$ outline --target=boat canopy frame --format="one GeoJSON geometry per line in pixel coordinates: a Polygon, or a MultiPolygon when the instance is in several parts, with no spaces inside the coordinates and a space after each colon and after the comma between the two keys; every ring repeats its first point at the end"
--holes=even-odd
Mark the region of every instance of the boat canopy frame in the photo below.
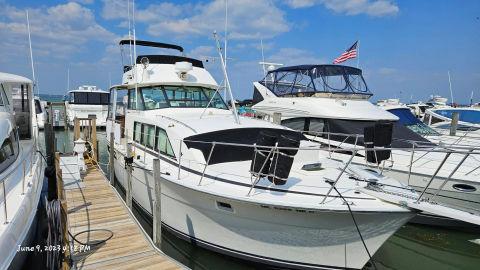
{"type": "Polygon", "coordinates": [[[277,96],[312,96],[318,93],[323,93],[355,95],[363,95],[369,97],[373,95],[370,91],[363,77],[361,69],[348,66],[336,65],[301,65],[297,66],[292,66],[282,67],[268,72],[266,76],[260,83],[267,87],[277,96]],[[335,80],[339,86],[335,86],[335,80]]]}

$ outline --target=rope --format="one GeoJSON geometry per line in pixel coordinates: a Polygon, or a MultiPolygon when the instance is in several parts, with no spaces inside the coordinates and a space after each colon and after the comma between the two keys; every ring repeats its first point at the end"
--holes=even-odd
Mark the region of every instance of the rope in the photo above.
{"type": "Polygon", "coordinates": [[[376,270],[377,270],[377,268],[367,247],[359,228],[355,218],[349,204],[346,200],[337,189],[334,184],[328,181],[327,183],[329,183],[337,193],[347,206],[348,208],[348,210],[352,218],[354,224],[359,235],[363,245],[369,257],[369,260],[373,265],[375,269],[376,270]]]}

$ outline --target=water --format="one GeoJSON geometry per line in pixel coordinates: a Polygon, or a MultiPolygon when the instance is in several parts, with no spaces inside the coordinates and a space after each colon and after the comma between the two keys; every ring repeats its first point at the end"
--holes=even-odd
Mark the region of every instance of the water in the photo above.
{"type": "MultiPolygon", "coordinates": [[[[374,254],[373,258],[378,269],[407,269],[411,270],[422,269],[473,269],[480,269],[480,231],[474,232],[451,231],[437,227],[424,226],[411,224],[407,224],[395,234],[374,254]],[[479,239],[477,244],[472,241],[479,239]]],[[[214,270],[227,269],[246,269],[266,269],[268,266],[254,264],[210,251],[180,239],[166,231],[162,229],[162,244],[161,249],[168,255],[192,269],[210,269],[214,270]]],[[[57,130],[56,134],[58,151],[72,152],[73,130],[57,130]]],[[[98,131],[100,162],[104,171],[107,171],[108,156],[105,135],[105,131],[98,131]]],[[[152,222],[133,209],[135,214],[147,233],[152,234],[152,222]]],[[[117,187],[122,195],[123,190],[117,187]]]]}

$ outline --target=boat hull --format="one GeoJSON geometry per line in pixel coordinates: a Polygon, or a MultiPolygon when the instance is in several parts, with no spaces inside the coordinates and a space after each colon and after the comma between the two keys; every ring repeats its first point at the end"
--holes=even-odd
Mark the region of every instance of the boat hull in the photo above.
{"type": "MultiPolygon", "coordinates": [[[[343,211],[310,210],[280,207],[230,199],[206,193],[184,186],[180,182],[163,179],[161,184],[162,192],[161,205],[163,222],[167,228],[184,238],[188,238],[218,252],[249,260],[283,267],[320,269],[325,268],[349,268],[358,269],[363,267],[369,259],[350,214],[347,210],[343,211]]],[[[414,215],[408,212],[355,212],[355,218],[369,251],[373,255],[376,251],[387,239],[414,215]]],[[[152,173],[145,170],[134,169],[132,181],[133,198],[144,211],[151,215],[154,195],[152,173]]],[[[123,165],[119,162],[115,164],[117,178],[122,186],[126,185],[126,172],[123,165]]]]}

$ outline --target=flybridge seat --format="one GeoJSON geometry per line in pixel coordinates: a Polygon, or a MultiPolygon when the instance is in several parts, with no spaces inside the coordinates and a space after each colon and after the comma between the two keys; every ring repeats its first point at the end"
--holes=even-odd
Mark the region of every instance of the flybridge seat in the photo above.
{"type": "Polygon", "coordinates": [[[354,95],[370,97],[372,95],[367,86],[362,75],[362,70],[357,68],[339,65],[301,65],[295,66],[281,67],[267,73],[266,77],[260,82],[264,85],[277,96],[296,96],[300,97],[307,96],[318,96],[326,93],[331,94],[354,95]]]}

